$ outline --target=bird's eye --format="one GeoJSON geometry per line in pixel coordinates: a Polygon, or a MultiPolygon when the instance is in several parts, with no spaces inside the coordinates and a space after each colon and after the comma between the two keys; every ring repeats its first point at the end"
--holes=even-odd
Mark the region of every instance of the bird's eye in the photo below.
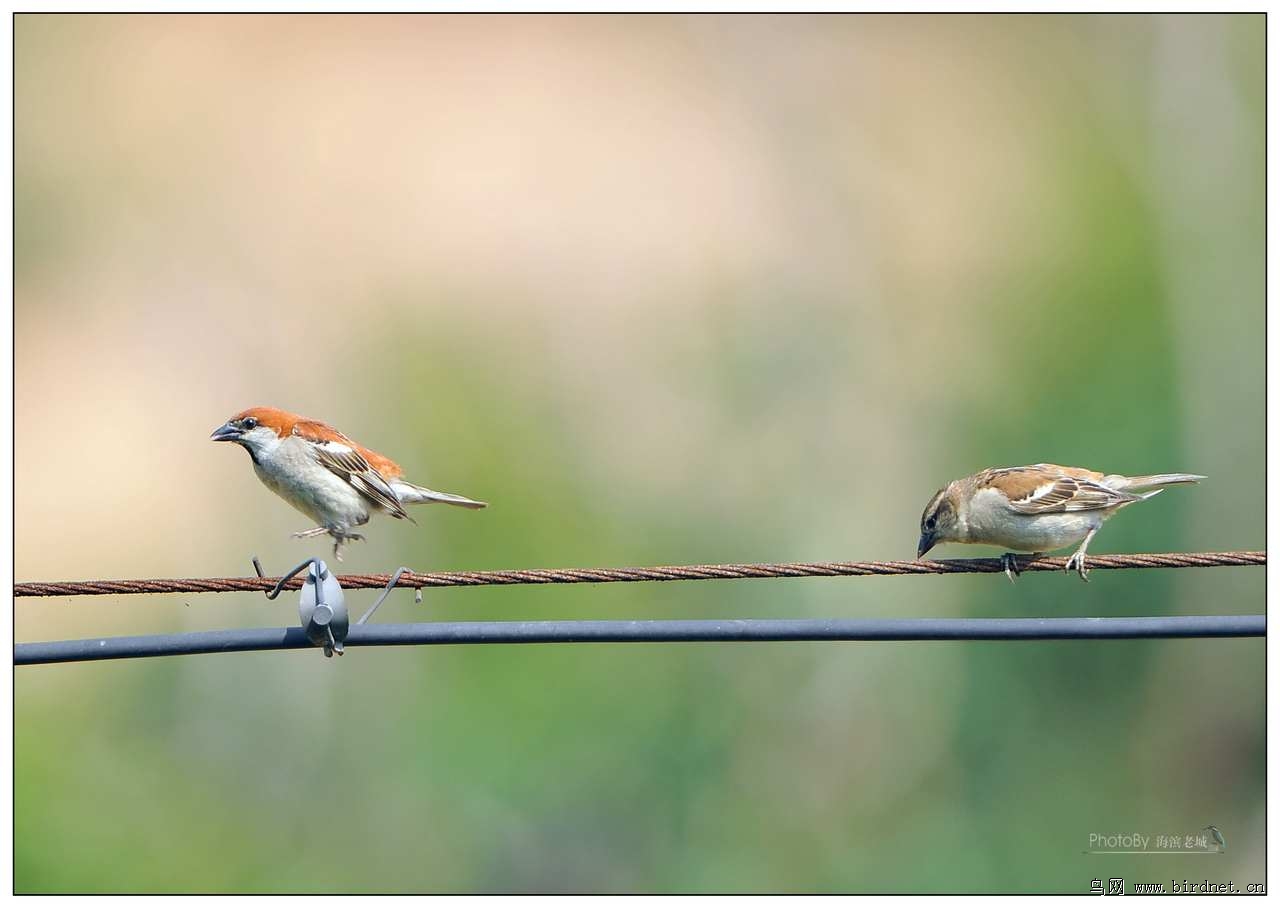
{"type": "Polygon", "coordinates": [[[242,422],[243,428],[251,430],[259,424],[255,417],[246,417],[242,422]]]}
{"type": "Polygon", "coordinates": [[[937,521],[935,517],[931,517],[925,522],[926,529],[931,530],[935,529],[937,521]]]}

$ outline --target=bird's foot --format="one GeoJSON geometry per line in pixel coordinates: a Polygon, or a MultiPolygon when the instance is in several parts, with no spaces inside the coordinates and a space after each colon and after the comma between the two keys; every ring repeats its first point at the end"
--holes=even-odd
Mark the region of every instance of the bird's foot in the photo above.
{"type": "Polygon", "coordinates": [[[312,538],[330,533],[329,528],[321,526],[298,532],[292,533],[292,538],[297,538],[301,539],[312,538]]]}
{"type": "Polygon", "coordinates": [[[1028,564],[1042,557],[1043,552],[1035,552],[1021,556],[1017,553],[1008,552],[1001,556],[1001,562],[1007,575],[1012,583],[1025,570],[1028,564]],[[1020,564],[1019,557],[1024,558],[1020,564]]]}
{"type": "Polygon", "coordinates": [[[1083,581],[1088,582],[1088,571],[1085,564],[1085,555],[1083,551],[1076,551],[1068,560],[1064,568],[1067,572],[1075,570],[1083,581]]]}
{"type": "Polygon", "coordinates": [[[1016,554],[1011,552],[1006,552],[1001,557],[1001,561],[1005,572],[1011,583],[1016,582],[1016,577],[1020,575],[1022,570],[1018,563],[1016,554]]]}
{"type": "Polygon", "coordinates": [[[335,560],[339,562],[343,561],[342,554],[342,548],[346,541],[365,541],[365,537],[361,534],[349,533],[333,533],[335,541],[333,548],[335,560]]]}

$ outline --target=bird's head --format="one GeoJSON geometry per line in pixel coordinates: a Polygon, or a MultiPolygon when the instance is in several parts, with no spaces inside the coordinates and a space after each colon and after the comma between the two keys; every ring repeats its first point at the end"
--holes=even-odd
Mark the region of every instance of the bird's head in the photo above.
{"type": "Polygon", "coordinates": [[[234,415],[212,433],[211,440],[237,443],[244,447],[256,461],[260,455],[267,453],[277,445],[283,437],[287,437],[296,418],[283,411],[266,407],[254,407],[234,415]]]}
{"type": "Polygon", "coordinates": [[[935,493],[924,510],[921,519],[917,558],[923,558],[936,544],[960,540],[959,511],[957,505],[958,491],[953,483],[935,493]]]}

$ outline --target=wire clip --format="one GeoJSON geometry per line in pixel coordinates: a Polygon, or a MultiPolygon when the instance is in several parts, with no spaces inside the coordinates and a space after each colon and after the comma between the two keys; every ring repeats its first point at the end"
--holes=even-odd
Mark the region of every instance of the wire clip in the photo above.
{"type": "MultiPolygon", "coordinates": [[[[349,631],[349,619],[345,604],[343,589],[324,561],[315,556],[300,563],[282,577],[273,589],[265,594],[269,600],[274,600],[290,580],[305,568],[309,569],[301,590],[299,609],[300,620],[308,638],[313,644],[324,647],[325,657],[344,654],[344,644],[349,631]]],[[[393,574],[383,591],[368,610],[356,623],[365,624],[389,595],[405,572],[411,572],[410,568],[401,565],[393,574]]],[[[254,555],[252,562],[258,578],[266,578],[258,558],[254,555]]],[[[422,603],[422,593],[419,587],[415,592],[415,602],[422,603]]]]}
{"type": "MultiPolygon", "coordinates": [[[[342,655],[349,628],[349,619],[342,588],[323,560],[313,557],[300,563],[282,577],[273,590],[266,593],[268,600],[275,600],[287,582],[304,569],[308,569],[301,591],[299,603],[299,616],[307,637],[313,644],[323,647],[325,656],[342,655]]],[[[259,577],[266,577],[256,556],[252,562],[259,577]]]]}
{"type": "MultiPolygon", "coordinates": [[[[411,569],[406,566],[401,566],[392,574],[388,583],[382,592],[369,609],[357,622],[357,624],[365,624],[395,587],[402,575],[406,572],[412,573],[411,569]]],[[[422,603],[422,592],[420,587],[415,590],[415,603],[422,603]]]]}

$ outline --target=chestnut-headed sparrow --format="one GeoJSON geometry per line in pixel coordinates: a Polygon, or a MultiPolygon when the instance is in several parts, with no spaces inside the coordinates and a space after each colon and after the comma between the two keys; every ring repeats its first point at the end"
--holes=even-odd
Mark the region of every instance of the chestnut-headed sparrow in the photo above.
{"type": "Polygon", "coordinates": [[[260,481],[290,504],[320,525],[293,535],[302,539],[328,534],[334,539],[334,555],[340,562],[342,545],[348,540],[363,540],[363,536],[351,530],[367,523],[372,513],[383,513],[413,522],[404,505],[439,502],[472,509],[485,508],[486,503],[417,486],[402,479],[403,470],[391,460],[359,444],[324,423],[270,407],[256,407],[238,413],[213,432],[211,440],[236,442],[247,450],[260,481]]]}

